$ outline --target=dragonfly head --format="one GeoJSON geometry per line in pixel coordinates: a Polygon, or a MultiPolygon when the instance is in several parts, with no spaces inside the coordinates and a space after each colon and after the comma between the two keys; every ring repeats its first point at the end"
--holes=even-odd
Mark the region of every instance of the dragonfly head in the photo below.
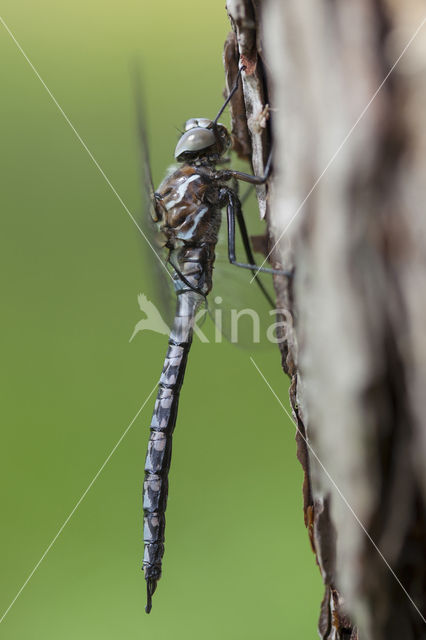
{"type": "Polygon", "coordinates": [[[179,140],[175,150],[175,159],[179,162],[192,161],[203,158],[219,159],[229,148],[231,143],[231,138],[225,126],[219,123],[215,124],[214,121],[204,118],[192,118],[185,122],[185,131],[179,140]]]}

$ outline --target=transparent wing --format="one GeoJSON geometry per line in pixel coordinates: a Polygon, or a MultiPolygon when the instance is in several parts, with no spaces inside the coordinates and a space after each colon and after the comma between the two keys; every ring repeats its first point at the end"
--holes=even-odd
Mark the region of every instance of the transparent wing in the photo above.
{"type": "Polygon", "coordinates": [[[142,211],[139,217],[142,230],[149,243],[150,248],[144,245],[142,250],[144,269],[150,276],[144,280],[148,283],[147,290],[142,293],[158,310],[160,316],[166,325],[170,327],[173,320],[176,300],[170,272],[166,265],[167,253],[163,247],[164,239],[158,230],[156,224],[158,218],[155,203],[155,193],[151,169],[147,130],[145,119],[145,102],[143,96],[143,86],[140,69],[135,65],[133,79],[133,88],[136,114],[141,173],[141,181],[142,211]]]}

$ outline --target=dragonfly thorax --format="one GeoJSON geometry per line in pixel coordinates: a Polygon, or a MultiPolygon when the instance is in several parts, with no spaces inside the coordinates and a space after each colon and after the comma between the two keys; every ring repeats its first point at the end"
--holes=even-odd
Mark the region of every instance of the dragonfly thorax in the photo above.
{"type": "Polygon", "coordinates": [[[215,162],[229,149],[231,142],[230,136],[225,126],[205,118],[192,118],[185,122],[185,131],[179,140],[175,150],[175,159],[179,162],[191,162],[203,159],[209,162],[215,162]]]}

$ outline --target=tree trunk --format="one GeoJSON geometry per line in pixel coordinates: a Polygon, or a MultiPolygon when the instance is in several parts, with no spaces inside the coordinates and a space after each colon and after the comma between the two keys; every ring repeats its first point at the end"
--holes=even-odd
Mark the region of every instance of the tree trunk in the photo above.
{"type": "Polygon", "coordinates": [[[426,638],[426,516],[426,215],[426,33],[424,4],[418,0],[357,0],[352,2],[228,0],[227,7],[235,35],[228,38],[225,56],[229,87],[236,72],[239,57],[246,67],[242,93],[232,102],[233,130],[241,156],[250,156],[255,172],[261,172],[273,141],[274,171],[268,194],[260,192],[260,211],[267,217],[272,265],[295,269],[293,278],[275,277],[278,307],[288,310],[286,340],[281,346],[283,369],[291,378],[290,398],[297,431],[298,456],[305,470],[304,499],[305,521],[325,586],[319,625],[321,639],[400,640],[426,638]]]}

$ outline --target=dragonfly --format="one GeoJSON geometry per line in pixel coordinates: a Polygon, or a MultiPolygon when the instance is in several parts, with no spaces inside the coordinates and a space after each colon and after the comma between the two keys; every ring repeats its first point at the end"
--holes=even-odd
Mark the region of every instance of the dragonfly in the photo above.
{"type": "Polygon", "coordinates": [[[227,221],[228,258],[231,265],[252,271],[258,285],[273,307],[273,302],[257,275],[261,272],[291,276],[289,271],[256,265],[236,186],[236,180],[258,186],[265,184],[271,175],[271,155],[266,165],[264,175],[258,176],[227,168],[218,168],[231,146],[231,135],[219,119],[238,88],[245,67],[241,65],[231,91],[214,119],[192,118],[186,121],[184,129],[175,149],[174,158],[181,166],[162,181],[155,191],[151,172],[145,126],[141,117],[141,105],[138,101],[139,132],[143,154],[145,189],[152,221],[156,226],[170,271],[176,296],[176,308],[152,417],[146,458],[143,491],[144,535],[144,555],[142,568],[145,576],[147,598],[145,612],[150,613],[152,606],[152,598],[162,573],[165,536],[165,517],[168,495],[168,478],[171,462],[172,440],[177,418],[179,398],[193,336],[194,318],[211,291],[216,245],[223,211],[226,207],[227,221]],[[247,262],[237,260],[235,247],[236,225],[240,232],[247,262]]]}

